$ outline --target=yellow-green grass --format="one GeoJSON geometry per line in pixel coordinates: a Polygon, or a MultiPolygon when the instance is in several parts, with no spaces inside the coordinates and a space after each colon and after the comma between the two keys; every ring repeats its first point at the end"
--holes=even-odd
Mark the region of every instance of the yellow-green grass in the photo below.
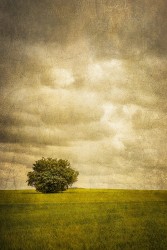
{"type": "Polygon", "coordinates": [[[0,240],[0,249],[6,249],[33,250],[40,249],[47,250],[52,249],[56,250],[63,249],[76,250],[74,249],[83,250],[89,249],[96,250],[115,250],[119,249],[150,250],[156,250],[167,249],[167,191],[149,191],[127,190],[83,189],[71,189],[66,192],[57,194],[42,194],[38,193],[33,190],[15,191],[0,191],[0,223],[1,227],[0,240]]]}

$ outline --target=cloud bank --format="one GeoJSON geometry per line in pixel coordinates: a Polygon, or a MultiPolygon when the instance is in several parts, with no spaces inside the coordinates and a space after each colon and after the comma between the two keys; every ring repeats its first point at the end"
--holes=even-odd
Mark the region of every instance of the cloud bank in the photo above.
{"type": "Polygon", "coordinates": [[[80,172],[77,187],[106,188],[161,189],[167,189],[167,153],[167,105],[166,101],[167,89],[167,63],[166,56],[167,52],[166,39],[167,9],[165,0],[155,1],[135,1],[130,0],[108,1],[103,0],[67,1],[28,0],[24,1],[19,0],[15,1],[5,0],[0,3],[2,8],[1,53],[0,146],[0,167],[1,189],[11,189],[28,188],[26,184],[26,173],[31,170],[33,162],[43,156],[69,159],[73,167],[80,172]]]}

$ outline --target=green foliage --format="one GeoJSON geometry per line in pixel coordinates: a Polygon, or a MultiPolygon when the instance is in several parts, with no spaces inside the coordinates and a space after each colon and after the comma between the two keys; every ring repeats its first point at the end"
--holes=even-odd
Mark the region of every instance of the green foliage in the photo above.
{"type": "Polygon", "coordinates": [[[33,171],[28,173],[28,185],[31,186],[35,187],[37,191],[44,193],[56,193],[58,192],[67,190],[69,186],[70,186],[75,182],[77,181],[77,177],[79,173],[79,172],[72,169],[70,164],[68,160],[64,160],[60,159],[59,160],[50,158],[44,158],[43,156],[43,158],[37,161],[33,165],[33,171]]]}

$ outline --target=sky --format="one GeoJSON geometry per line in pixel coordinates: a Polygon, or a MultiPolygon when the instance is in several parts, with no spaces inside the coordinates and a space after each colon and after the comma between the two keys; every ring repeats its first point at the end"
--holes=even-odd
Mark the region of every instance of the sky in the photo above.
{"type": "Polygon", "coordinates": [[[0,101],[0,189],[23,189],[28,188],[26,181],[28,172],[32,170],[33,163],[43,157],[68,159],[72,167],[79,171],[78,182],[73,186],[87,188],[145,189],[167,189],[167,86],[166,82],[167,76],[167,31],[167,9],[166,0],[47,0],[1,0],[1,46],[0,58],[1,62],[0,101]]]}

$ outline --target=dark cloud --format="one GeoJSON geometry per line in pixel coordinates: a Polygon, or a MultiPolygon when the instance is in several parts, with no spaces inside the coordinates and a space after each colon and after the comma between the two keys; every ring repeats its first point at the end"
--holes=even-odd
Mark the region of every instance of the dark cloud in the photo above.
{"type": "Polygon", "coordinates": [[[3,36],[9,39],[16,40],[23,40],[30,43],[37,42],[37,43],[42,42],[47,43],[48,41],[51,42],[64,44],[64,43],[68,42],[69,36],[71,32],[71,23],[74,19],[76,15],[76,6],[75,1],[41,1],[36,0],[34,1],[30,0],[26,1],[19,0],[15,1],[8,0],[6,1],[1,1],[2,9],[2,23],[3,21],[2,32],[1,30],[3,36]]]}
{"type": "Polygon", "coordinates": [[[64,45],[77,39],[81,36],[87,35],[91,41],[92,46],[100,56],[113,56],[114,53],[115,56],[126,55],[130,55],[149,52],[150,53],[156,53],[162,55],[166,52],[166,6],[166,2],[163,0],[157,1],[144,1],[120,0],[116,2],[112,1],[103,1],[99,0],[93,1],[38,1],[27,0],[26,2],[21,0],[13,1],[8,0],[6,1],[1,1],[2,9],[2,29],[1,33],[3,37],[14,40],[24,40],[25,42],[36,43],[45,43],[52,42],[64,45]]]}
{"type": "Polygon", "coordinates": [[[166,51],[166,16],[166,4],[164,0],[158,1],[135,1],[129,0],[121,1],[92,1],[89,7],[89,11],[84,10],[79,18],[85,21],[83,27],[84,30],[91,39],[92,48],[94,48],[98,57],[102,58],[115,57],[121,57],[142,56],[146,53],[152,53],[163,56],[166,51]]]}

